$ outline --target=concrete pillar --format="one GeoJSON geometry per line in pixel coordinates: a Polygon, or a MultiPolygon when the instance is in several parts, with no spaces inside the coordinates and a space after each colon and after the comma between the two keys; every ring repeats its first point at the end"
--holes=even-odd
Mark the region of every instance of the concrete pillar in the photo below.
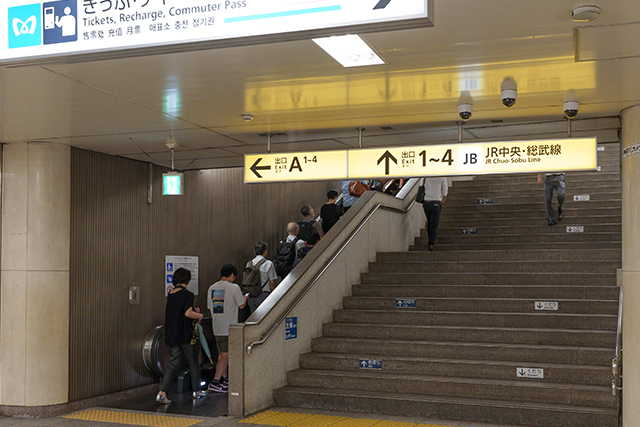
{"type": "Polygon", "coordinates": [[[0,405],[31,406],[43,406],[68,402],[69,350],[69,270],[70,246],[70,148],[66,146],[38,143],[5,144],[3,151],[2,202],[2,233],[0,289],[0,405]]]}
{"type": "MultiPolygon", "coordinates": [[[[623,318],[623,416],[624,426],[637,426],[640,419],[640,407],[637,403],[640,393],[640,156],[623,155],[622,165],[622,283],[624,291],[623,318]]],[[[622,113],[622,152],[634,145],[640,145],[640,105],[626,109],[622,113]]]]}

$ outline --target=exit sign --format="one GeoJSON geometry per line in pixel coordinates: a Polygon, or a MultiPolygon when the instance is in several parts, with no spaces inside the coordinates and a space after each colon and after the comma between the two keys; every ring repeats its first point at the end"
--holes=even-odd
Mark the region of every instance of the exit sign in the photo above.
{"type": "Polygon", "coordinates": [[[164,173],[163,176],[163,195],[183,195],[184,190],[183,185],[183,177],[184,177],[182,173],[164,173]]]}

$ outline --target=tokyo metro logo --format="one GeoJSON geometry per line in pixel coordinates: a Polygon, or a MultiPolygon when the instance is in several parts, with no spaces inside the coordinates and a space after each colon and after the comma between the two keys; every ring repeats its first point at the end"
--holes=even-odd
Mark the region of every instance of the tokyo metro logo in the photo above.
{"type": "Polygon", "coordinates": [[[9,49],[16,48],[41,45],[42,35],[40,22],[41,8],[41,4],[33,4],[8,8],[9,38],[9,49]]]}
{"type": "Polygon", "coordinates": [[[8,9],[9,49],[70,42],[77,41],[77,0],[59,0],[42,3],[12,7],[8,9]]]}

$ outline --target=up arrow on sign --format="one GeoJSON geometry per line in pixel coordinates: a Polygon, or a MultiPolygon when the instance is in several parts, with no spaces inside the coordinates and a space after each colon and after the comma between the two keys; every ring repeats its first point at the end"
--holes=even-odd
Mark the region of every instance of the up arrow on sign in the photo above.
{"type": "Polygon", "coordinates": [[[374,10],[379,9],[384,9],[389,4],[391,0],[380,0],[376,6],[375,5],[374,10]]]}
{"type": "Polygon", "coordinates": [[[387,150],[380,158],[377,163],[379,165],[384,159],[385,161],[385,174],[389,176],[390,170],[390,160],[394,162],[396,164],[398,163],[397,159],[387,150]]]}

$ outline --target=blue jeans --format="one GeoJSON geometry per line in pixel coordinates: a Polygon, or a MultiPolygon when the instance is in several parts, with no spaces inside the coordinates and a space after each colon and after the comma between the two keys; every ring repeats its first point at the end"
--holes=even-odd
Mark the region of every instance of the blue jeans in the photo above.
{"type": "Polygon", "coordinates": [[[437,201],[424,201],[423,204],[423,210],[424,210],[427,222],[428,242],[430,245],[434,245],[436,240],[441,210],[441,202],[437,201]]]}
{"type": "Polygon", "coordinates": [[[199,345],[192,345],[188,342],[169,347],[170,356],[171,358],[168,364],[162,379],[160,390],[166,392],[170,389],[171,385],[176,377],[186,364],[189,366],[189,371],[192,389],[192,391],[197,391],[201,389],[201,372],[198,358],[199,345]]]}

